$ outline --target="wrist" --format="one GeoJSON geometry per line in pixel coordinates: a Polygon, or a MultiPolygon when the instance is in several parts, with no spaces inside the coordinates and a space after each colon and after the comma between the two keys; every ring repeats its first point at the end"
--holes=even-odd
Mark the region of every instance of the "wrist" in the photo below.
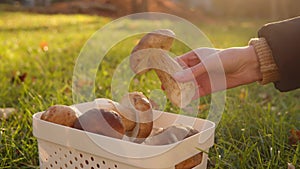
{"type": "Polygon", "coordinates": [[[224,50],[220,52],[220,56],[222,59],[222,61],[226,76],[226,78],[232,80],[233,84],[232,86],[236,86],[253,83],[254,82],[259,81],[262,79],[262,75],[260,71],[260,68],[258,58],[256,55],[254,48],[251,46],[246,46],[244,47],[239,47],[229,48],[224,50]]]}
{"type": "Polygon", "coordinates": [[[252,76],[248,78],[250,78],[252,82],[261,81],[262,79],[262,74],[260,70],[260,66],[258,57],[253,46],[251,45],[246,47],[245,48],[245,56],[242,56],[247,59],[246,63],[247,61],[248,66],[250,66],[249,72],[251,75],[252,76]]]}

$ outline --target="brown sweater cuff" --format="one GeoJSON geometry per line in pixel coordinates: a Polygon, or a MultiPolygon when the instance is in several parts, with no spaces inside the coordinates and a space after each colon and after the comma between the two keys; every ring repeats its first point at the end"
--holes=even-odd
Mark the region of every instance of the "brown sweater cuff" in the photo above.
{"type": "Polygon", "coordinates": [[[252,45],[254,48],[257,55],[260,67],[260,71],[262,74],[262,80],[258,82],[263,85],[271,82],[275,82],[279,80],[279,75],[278,68],[276,64],[272,55],[272,52],[270,48],[267,43],[266,39],[264,38],[254,38],[249,41],[249,45],[252,45]]]}

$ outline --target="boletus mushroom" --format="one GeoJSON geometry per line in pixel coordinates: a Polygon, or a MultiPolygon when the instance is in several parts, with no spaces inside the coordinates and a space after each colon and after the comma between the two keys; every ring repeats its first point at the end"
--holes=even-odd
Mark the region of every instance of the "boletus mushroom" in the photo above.
{"type": "Polygon", "coordinates": [[[161,82],[167,96],[170,101],[175,105],[179,107],[184,107],[190,103],[195,93],[195,86],[193,82],[177,83],[171,75],[184,69],[172,58],[168,55],[168,51],[169,51],[172,45],[175,35],[171,30],[163,29],[151,32],[145,35],[134,48],[131,53],[130,60],[130,66],[133,71],[137,74],[141,74],[147,72],[145,71],[154,70],[158,76],[161,82]]]}
{"type": "Polygon", "coordinates": [[[147,138],[144,142],[145,144],[150,145],[165,145],[174,143],[182,140],[198,133],[198,131],[192,127],[187,125],[179,124],[174,124],[162,130],[154,135],[147,138]]]}
{"type": "Polygon", "coordinates": [[[93,108],[84,113],[75,121],[74,128],[102,135],[115,138],[122,139],[125,133],[125,129],[121,119],[122,117],[116,112],[112,110],[103,109],[93,108]]]}
{"type": "Polygon", "coordinates": [[[145,138],[147,138],[150,134],[152,130],[153,124],[153,116],[152,107],[149,100],[148,101],[147,97],[140,92],[132,92],[123,96],[120,102],[121,105],[129,109],[133,112],[135,112],[136,118],[136,124],[132,131],[127,132],[127,136],[129,136],[130,137],[132,141],[139,143],[143,142],[145,138]]]}
{"type": "Polygon", "coordinates": [[[127,132],[132,131],[136,125],[136,113],[128,108],[127,108],[123,106],[117,102],[113,101],[109,99],[103,98],[99,98],[98,100],[97,98],[97,103],[96,103],[98,108],[102,109],[113,110],[119,113],[119,114],[122,118],[123,125],[124,125],[126,133],[127,132]]]}
{"type": "Polygon", "coordinates": [[[145,138],[149,136],[152,130],[153,124],[153,116],[152,107],[149,100],[140,92],[130,92],[132,93],[128,93],[122,97],[119,103],[108,99],[100,98],[102,99],[97,99],[97,107],[104,109],[110,109],[115,111],[119,113],[122,118],[122,121],[124,125],[126,133],[125,134],[128,138],[129,140],[134,142],[141,143],[145,138]]]}
{"type": "Polygon", "coordinates": [[[77,115],[75,111],[70,107],[65,105],[56,105],[49,107],[41,116],[41,120],[43,120],[58,124],[70,127],[73,127],[75,122],[77,119],[77,115]]]}

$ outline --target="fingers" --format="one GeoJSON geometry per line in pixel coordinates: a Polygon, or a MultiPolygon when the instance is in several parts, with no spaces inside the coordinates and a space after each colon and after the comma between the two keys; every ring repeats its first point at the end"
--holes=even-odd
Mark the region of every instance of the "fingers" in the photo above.
{"type": "Polygon", "coordinates": [[[209,57],[214,54],[218,53],[220,50],[221,49],[211,48],[197,48],[199,49],[195,49],[194,52],[199,58],[200,60],[204,60],[208,57],[209,57]]]}
{"type": "Polygon", "coordinates": [[[201,60],[202,61],[195,65],[183,70],[184,71],[177,72],[173,75],[174,79],[175,79],[180,82],[185,82],[193,80],[196,77],[200,76],[204,73],[208,72],[212,73],[213,72],[220,72],[224,73],[224,71],[222,61],[219,55],[219,52],[212,52],[210,56],[208,57],[205,56],[205,59],[201,59],[201,60]]]}
{"type": "Polygon", "coordinates": [[[211,75],[220,72],[221,76],[225,76],[223,66],[219,54],[221,50],[212,48],[199,48],[189,52],[174,59],[185,69],[172,75],[175,80],[179,82],[186,82],[193,81],[197,85],[195,94],[193,98],[194,99],[210,94],[214,91],[221,87],[215,84],[215,80],[213,80],[213,86],[211,86],[210,78],[209,73],[211,75]]]}
{"type": "Polygon", "coordinates": [[[207,95],[212,93],[211,82],[210,83],[210,78],[208,74],[209,73],[204,73],[206,74],[201,75],[203,76],[197,77],[197,83],[194,83],[197,85],[196,89],[195,94],[192,99],[194,100],[199,98],[200,97],[207,95]]]}
{"type": "Polygon", "coordinates": [[[204,60],[211,55],[215,54],[220,51],[219,49],[211,48],[199,48],[194,50],[193,50],[175,58],[175,59],[183,68],[192,67],[200,63],[202,59],[203,60],[204,60]]]}
{"type": "Polygon", "coordinates": [[[173,78],[179,82],[186,82],[190,81],[195,80],[196,77],[206,72],[206,70],[203,64],[201,63],[198,64],[194,66],[183,70],[175,73],[174,75],[173,73],[173,78]]]}
{"type": "Polygon", "coordinates": [[[199,58],[194,51],[189,51],[191,52],[185,53],[185,54],[175,58],[175,59],[179,64],[180,65],[184,68],[195,66],[196,64],[200,63],[200,59],[199,58]]]}

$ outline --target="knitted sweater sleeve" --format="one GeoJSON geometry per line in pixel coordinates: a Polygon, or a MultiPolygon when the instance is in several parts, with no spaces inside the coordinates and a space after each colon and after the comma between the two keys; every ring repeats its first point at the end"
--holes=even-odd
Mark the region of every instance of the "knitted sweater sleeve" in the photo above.
{"type": "Polygon", "coordinates": [[[258,31],[258,37],[260,38],[250,40],[249,44],[254,46],[260,64],[260,68],[262,76],[261,84],[265,84],[270,82],[274,83],[276,88],[281,91],[290,91],[295,89],[300,88],[300,35],[300,17],[290,19],[265,25],[258,31]]]}
{"type": "Polygon", "coordinates": [[[260,71],[262,74],[262,78],[260,82],[262,85],[272,82],[275,82],[279,80],[279,75],[278,68],[274,60],[271,49],[269,47],[265,39],[266,38],[254,38],[249,41],[249,45],[251,45],[254,47],[256,54],[257,55],[260,67],[260,71]]]}

